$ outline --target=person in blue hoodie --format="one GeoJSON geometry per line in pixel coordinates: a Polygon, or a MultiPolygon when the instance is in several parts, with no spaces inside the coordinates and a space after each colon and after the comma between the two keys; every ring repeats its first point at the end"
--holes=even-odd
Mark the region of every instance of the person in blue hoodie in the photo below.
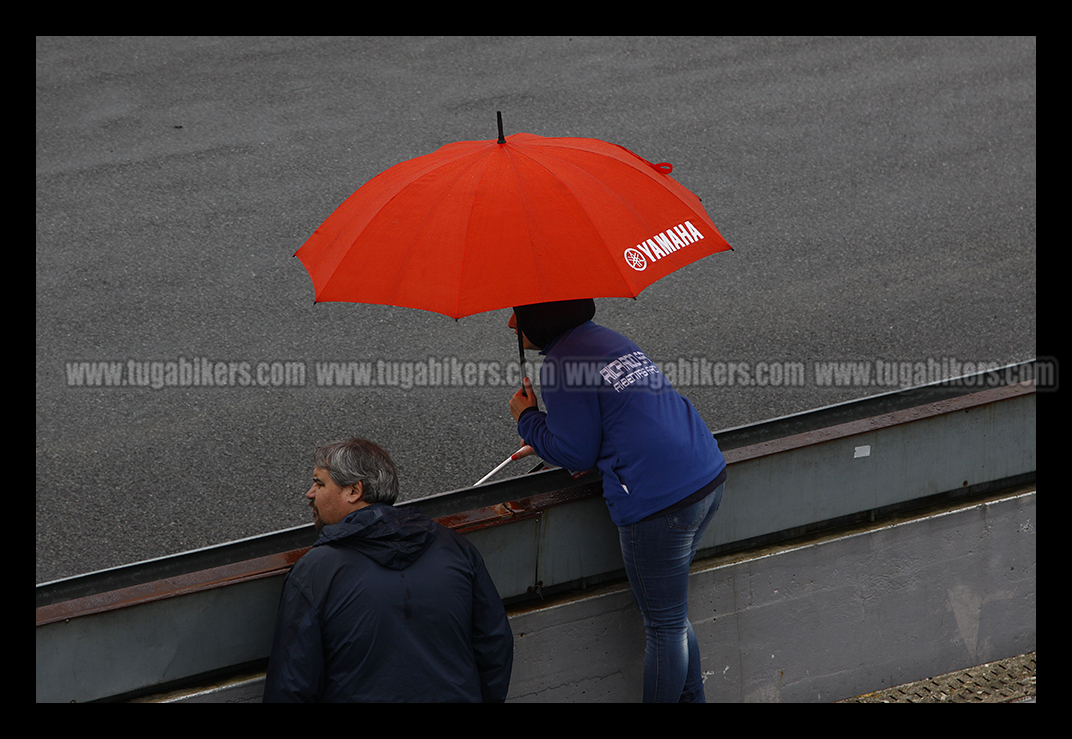
{"type": "Polygon", "coordinates": [[[312,488],[306,493],[320,538],[294,565],[283,584],[264,692],[263,702],[505,702],[513,661],[513,637],[504,606],[478,550],[468,540],[415,511],[393,506],[398,493],[397,470],[389,455],[375,443],[355,438],[319,447],[315,454],[312,488]]]}
{"type": "Polygon", "coordinates": [[[687,613],[688,570],[705,530],[721,503],[727,465],[714,437],[692,404],[674,390],[657,366],[629,339],[592,321],[596,309],[592,300],[572,300],[515,307],[509,323],[526,349],[539,350],[545,358],[540,371],[541,393],[547,411],[540,411],[528,377],[509,403],[520,437],[546,462],[577,471],[598,468],[602,476],[603,494],[613,522],[618,525],[623,561],[646,632],[643,700],[647,702],[701,702],[705,701],[698,643],[687,613]]]}

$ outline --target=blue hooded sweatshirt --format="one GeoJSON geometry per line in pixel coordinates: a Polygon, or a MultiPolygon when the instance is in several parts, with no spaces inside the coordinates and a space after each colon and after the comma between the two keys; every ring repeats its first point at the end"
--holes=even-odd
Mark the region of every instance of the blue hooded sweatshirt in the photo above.
{"type": "Polygon", "coordinates": [[[502,601],[475,546],[466,539],[411,509],[374,504],[349,514],[342,522],[324,527],[315,545],[293,566],[283,586],[264,693],[264,702],[503,702],[507,695],[513,659],[512,634],[502,601]]]}
{"type": "Polygon", "coordinates": [[[526,410],[518,419],[518,433],[545,461],[572,470],[600,469],[603,480],[603,494],[615,525],[632,524],[673,505],[710,484],[727,466],[716,441],[694,406],[675,391],[655,364],[629,339],[590,320],[557,336],[541,350],[546,358],[540,372],[541,394],[547,411],[526,410]]]}

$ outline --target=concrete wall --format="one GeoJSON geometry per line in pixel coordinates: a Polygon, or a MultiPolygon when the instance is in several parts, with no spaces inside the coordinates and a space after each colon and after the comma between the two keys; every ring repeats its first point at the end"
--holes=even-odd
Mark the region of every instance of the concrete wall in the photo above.
{"type": "MultiPolygon", "coordinates": [[[[830,702],[1036,650],[1036,493],[1031,489],[984,502],[799,544],[695,563],[690,588],[690,616],[700,641],[708,702],[830,702]]],[[[515,636],[515,663],[508,702],[638,702],[642,694],[644,632],[628,586],[620,583],[512,612],[511,621],[515,636]]],[[[168,696],[168,700],[195,702],[258,702],[264,677],[246,675],[220,685],[168,696]]]]}
{"type": "MultiPolygon", "coordinates": [[[[915,405],[916,395],[876,399],[904,403],[876,413],[875,400],[819,410],[788,422],[812,422],[795,433],[772,433],[726,450],[730,473],[721,509],[704,537],[705,554],[746,551],[751,555],[707,562],[714,575],[695,574],[695,625],[704,631],[715,673],[734,699],[826,700],[831,692],[878,690],[860,671],[880,666],[891,680],[923,668],[922,678],[937,674],[912,649],[934,656],[935,668],[946,671],[988,660],[986,634],[966,637],[968,663],[951,665],[948,640],[962,635],[937,628],[960,623],[973,604],[990,604],[1003,590],[985,580],[1001,573],[1002,558],[979,561],[985,542],[963,554],[957,542],[928,527],[967,515],[979,502],[944,517],[930,516],[863,534],[757,555],[755,549],[853,521],[871,520],[940,500],[977,498],[996,488],[1035,479],[1035,389],[1010,385],[915,405]],[[725,643],[728,618],[738,639],[725,643]],[[870,645],[874,654],[856,654],[856,644],[870,645]],[[908,538],[888,542],[886,528],[908,538]],[[839,626],[829,637],[822,632],[832,622],[839,626]],[[762,676],[769,667],[777,677],[773,683],[762,676]],[[767,662],[751,660],[751,653],[768,655],[767,662]],[[785,643],[806,645],[784,653],[785,643]]],[[[281,578],[303,551],[281,541],[296,532],[277,532],[251,540],[38,586],[37,701],[105,699],[239,667],[267,657],[281,578]]],[[[431,498],[418,507],[453,506],[434,514],[478,545],[503,598],[523,597],[537,589],[552,594],[622,576],[617,536],[595,483],[577,482],[560,470],[431,498]]],[[[519,656],[514,697],[528,700],[631,700],[640,693],[640,625],[628,592],[619,587],[516,614],[519,656]]],[[[1012,571],[1027,578],[1019,585],[1029,606],[1008,629],[1034,628],[1034,519],[1015,523],[1030,530],[1030,564],[1021,549],[1012,571]]],[[[763,429],[743,429],[754,438],[763,429]]]]}
{"type": "MultiPolygon", "coordinates": [[[[702,648],[708,702],[830,702],[1036,649],[1036,497],[1033,491],[889,525],[721,561],[697,563],[690,588],[690,616],[702,648]]],[[[517,641],[510,700],[522,702],[623,702],[640,700],[642,685],[643,629],[627,586],[613,588],[517,614],[511,619],[517,641]]]]}

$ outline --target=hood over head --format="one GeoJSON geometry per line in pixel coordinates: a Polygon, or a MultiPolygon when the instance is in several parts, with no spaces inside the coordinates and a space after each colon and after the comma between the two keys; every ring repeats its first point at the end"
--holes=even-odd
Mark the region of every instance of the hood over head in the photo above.
{"type": "Polygon", "coordinates": [[[319,538],[314,546],[335,543],[356,549],[384,567],[397,570],[405,569],[422,556],[438,535],[437,524],[417,511],[383,504],[373,504],[351,513],[338,523],[324,527],[319,538]]]}
{"type": "Polygon", "coordinates": [[[548,302],[514,307],[519,332],[523,332],[531,342],[542,349],[547,347],[554,339],[563,333],[592,319],[595,314],[594,299],[584,299],[548,302]]]}

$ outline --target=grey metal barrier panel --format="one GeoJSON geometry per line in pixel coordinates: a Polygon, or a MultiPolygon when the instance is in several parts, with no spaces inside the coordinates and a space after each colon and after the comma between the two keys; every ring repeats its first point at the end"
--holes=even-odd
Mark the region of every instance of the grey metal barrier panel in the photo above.
{"type": "MultiPolygon", "coordinates": [[[[1008,386],[905,408],[728,450],[729,474],[723,505],[704,542],[710,548],[790,532],[939,493],[974,488],[996,481],[1033,474],[1035,467],[1035,395],[1031,386],[1008,386]]],[[[39,701],[95,700],[177,680],[266,656],[281,578],[302,549],[227,565],[239,574],[223,576],[214,567],[42,605],[39,588],[37,643],[39,701]],[[233,592],[235,601],[220,593],[209,602],[213,613],[186,607],[196,592],[223,588],[233,592]],[[235,640],[227,627],[243,628],[258,634],[235,640]],[[171,638],[160,643],[155,627],[166,622],[171,638]],[[115,647],[106,653],[86,645],[94,642],[115,647]],[[113,638],[116,630],[139,636],[126,640],[113,638]],[[202,629],[197,620],[216,622],[217,629],[202,629]],[[255,588],[245,584],[251,580],[268,580],[255,588]],[[138,621],[151,621],[139,632],[138,621]]],[[[575,481],[558,470],[472,492],[490,502],[496,496],[526,488],[535,494],[437,518],[464,534],[480,547],[504,599],[516,598],[613,576],[621,567],[616,534],[599,496],[599,479],[575,481]]],[[[468,493],[415,502],[432,515],[437,507],[474,499],[468,493]]]]}
{"type": "MultiPolygon", "coordinates": [[[[707,702],[833,702],[882,691],[897,685],[958,672],[1036,650],[1037,511],[1032,486],[1001,492],[982,501],[973,500],[798,541],[699,561],[694,565],[690,585],[690,619],[698,636],[707,702]]],[[[511,608],[516,652],[508,702],[637,702],[641,696],[644,630],[627,583],[613,583],[511,608]]],[[[154,702],[261,702],[265,673],[260,669],[141,699],[154,702]]],[[[974,700],[1003,702],[1004,685],[976,684],[962,688],[974,700]]],[[[941,702],[933,695],[901,702],[941,702]]]]}
{"type": "MultiPolygon", "coordinates": [[[[941,496],[973,493],[1030,479],[1036,470],[1035,393],[1028,387],[1008,386],[883,414],[726,451],[729,470],[721,506],[700,546],[705,554],[800,535],[941,496]]],[[[482,550],[504,599],[603,581],[622,573],[617,531],[599,497],[599,485],[591,484],[568,491],[559,491],[439,519],[463,531],[482,550]],[[512,529],[524,522],[524,530],[512,529]]]]}
{"type": "Polygon", "coordinates": [[[724,491],[723,504],[705,538],[704,546],[717,546],[800,529],[892,507],[941,494],[984,490],[988,484],[1027,480],[1036,471],[1036,395],[1031,387],[1008,386],[833,426],[727,452],[731,472],[724,491]]]}
{"type": "MultiPolygon", "coordinates": [[[[700,648],[707,702],[832,702],[1036,650],[1037,515],[1035,491],[1028,490],[872,525],[864,524],[846,532],[696,562],[690,579],[689,614],[700,648]]],[[[514,666],[508,702],[639,702],[642,693],[644,629],[628,586],[607,585],[587,595],[568,596],[515,613],[510,620],[516,637],[514,666]]]]}

